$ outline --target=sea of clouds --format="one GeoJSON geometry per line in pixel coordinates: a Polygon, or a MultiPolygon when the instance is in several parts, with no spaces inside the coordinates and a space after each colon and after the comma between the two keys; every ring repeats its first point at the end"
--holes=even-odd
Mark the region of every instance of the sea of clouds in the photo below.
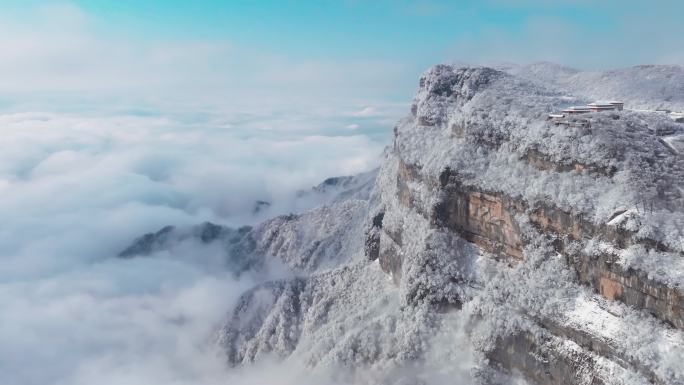
{"type": "Polygon", "coordinates": [[[238,281],[224,269],[221,250],[194,244],[151,258],[118,259],[117,254],[139,236],[167,225],[187,225],[208,221],[233,226],[255,223],[268,216],[304,210],[314,203],[297,198],[297,191],[309,189],[330,176],[349,175],[377,168],[382,148],[389,143],[392,124],[408,110],[406,102],[390,102],[378,93],[400,73],[385,63],[297,59],[224,41],[158,40],[101,33],[98,20],[71,3],[56,3],[24,9],[4,9],[0,16],[0,203],[0,381],[3,385],[154,384],[298,383],[296,371],[280,370],[239,372],[229,371],[221,352],[214,351],[213,334],[239,294],[268,276],[244,276],[238,281]],[[270,208],[254,216],[255,201],[270,201],[270,208]]]}
{"type": "MultiPolygon", "coordinates": [[[[135,111],[39,112],[4,111],[0,116],[0,302],[0,372],[3,384],[211,384],[237,381],[236,373],[228,372],[224,360],[209,342],[215,329],[240,293],[263,278],[246,276],[238,280],[222,269],[222,250],[195,245],[153,258],[119,259],[116,255],[136,237],[169,224],[182,225],[211,221],[232,226],[252,224],[267,216],[306,209],[306,202],[296,198],[298,190],[307,189],[330,176],[355,174],[375,168],[389,136],[388,116],[367,106],[339,112],[334,116],[304,110],[300,113],[251,115],[222,112],[135,111]],[[257,217],[253,213],[255,200],[272,201],[271,209],[257,217]]],[[[239,383],[262,383],[262,377],[242,373],[239,383]]]]}

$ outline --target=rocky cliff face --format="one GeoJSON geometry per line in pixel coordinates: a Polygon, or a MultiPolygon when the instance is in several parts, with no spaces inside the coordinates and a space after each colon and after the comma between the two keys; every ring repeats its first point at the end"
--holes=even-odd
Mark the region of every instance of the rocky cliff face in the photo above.
{"type": "MultiPolygon", "coordinates": [[[[190,236],[209,242],[224,242],[231,265],[260,270],[268,259],[283,261],[293,275],[261,284],[246,293],[217,335],[231,365],[242,365],[272,356],[305,363],[312,368],[346,368],[340,376],[355,383],[439,383],[444,379],[482,383],[509,383],[514,375],[539,384],[684,384],[684,158],[672,144],[684,138],[684,126],[652,111],[593,112],[556,125],[546,120],[547,113],[585,99],[575,83],[534,81],[520,71],[439,65],[424,73],[409,116],[396,124],[394,142],[384,155],[372,192],[341,198],[305,214],[276,218],[252,229],[199,228],[174,236],[169,228],[143,238],[122,254],[128,256],[153,248],[174,247],[169,240],[190,236]],[[467,354],[453,354],[454,346],[467,354]]],[[[642,84],[636,68],[633,83],[642,84]]],[[[647,92],[642,104],[652,103],[647,92]]]]}
{"type": "MultiPolygon", "coordinates": [[[[477,272],[484,289],[471,300],[474,313],[484,317],[520,318],[513,330],[489,329],[488,341],[497,341],[482,350],[488,358],[509,370],[521,370],[526,377],[541,383],[614,383],[617,379],[600,375],[620,369],[654,383],[682,382],[682,353],[684,258],[682,239],[684,175],[684,159],[658,136],[659,127],[675,125],[657,113],[628,111],[588,114],[559,125],[545,122],[544,115],[574,101],[572,94],[493,69],[437,66],[424,75],[410,116],[396,127],[394,146],[381,173],[380,189],[383,196],[383,223],[370,233],[380,246],[377,255],[384,270],[408,288],[425,279],[416,265],[433,263],[415,255],[442,247],[425,240],[423,246],[416,246],[412,228],[456,235],[478,246],[495,264],[505,278],[493,280],[483,271],[477,272]],[[618,329],[637,346],[641,343],[627,336],[629,330],[647,328],[660,338],[651,346],[629,347],[603,329],[618,329]],[[670,347],[677,358],[665,368],[670,347]],[[503,298],[507,303],[495,309],[491,308],[503,298]],[[591,329],[597,317],[603,327],[591,329]],[[653,360],[645,358],[651,353],[660,358],[653,360]],[[579,318],[572,323],[567,321],[570,316],[579,318]]],[[[672,136],[683,135],[684,126],[667,130],[672,136]]]]}

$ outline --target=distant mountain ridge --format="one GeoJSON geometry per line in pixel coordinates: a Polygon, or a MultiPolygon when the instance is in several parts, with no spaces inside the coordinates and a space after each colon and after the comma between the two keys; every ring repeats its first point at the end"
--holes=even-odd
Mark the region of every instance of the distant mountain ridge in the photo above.
{"type": "Polygon", "coordinates": [[[684,111],[684,67],[676,65],[642,65],[620,69],[604,71],[583,71],[548,62],[541,62],[523,66],[506,66],[503,70],[508,73],[548,85],[552,85],[573,95],[590,100],[623,100],[628,108],[639,109],[667,109],[677,111],[684,111]]]}

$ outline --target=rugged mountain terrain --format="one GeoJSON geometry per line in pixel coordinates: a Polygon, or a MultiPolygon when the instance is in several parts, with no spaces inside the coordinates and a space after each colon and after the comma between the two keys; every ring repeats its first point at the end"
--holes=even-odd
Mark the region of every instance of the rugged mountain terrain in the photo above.
{"type": "Polygon", "coordinates": [[[375,179],[367,177],[322,206],[307,213],[277,217],[253,228],[230,229],[208,223],[191,229],[166,228],[140,238],[120,255],[131,257],[171,247],[190,238],[224,246],[227,264],[236,274],[265,268],[269,261],[281,261],[290,273],[262,283],[246,292],[217,334],[230,366],[240,366],[271,357],[303,363],[312,369],[334,371],[339,380],[357,383],[419,384],[438,383],[511,383],[515,377],[539,384],[684,384],[684,159],[678,144],[684,136],[684,126],[656,112],[627,110],[584,114],[559,123],[546,120],[548,112],[595,97],[626,98],[627,105],[676,107],[682,98],[682,68],[652,66],[592,74],[540,65],[536,67],[499,69],[437,65],[423,75],[409,115],[394,127],[394,140],[375,179]]]}

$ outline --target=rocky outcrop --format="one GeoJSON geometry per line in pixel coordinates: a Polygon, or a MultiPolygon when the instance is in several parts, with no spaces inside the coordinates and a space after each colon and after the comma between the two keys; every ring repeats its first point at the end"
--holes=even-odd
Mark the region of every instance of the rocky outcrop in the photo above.
{"type": "Polygon", "coordinates": [[[558,172],[575,172],[577,173],[588,172],[608,177],[612,177],[617,170],[613,167],[599,166],[591,164],[585,164],[575,161],[568,164],[559,163],[553,161],[547,156],[538,150],[531,148],[523,155],[522,160],[534,167],[540,170],[547,171],[552,170],[558,172]]]}
{"type": "MultiPolygon", "coordinates": [[[[501,257],[511,260],[523,259],[524,235],[515,217],[522,215],[542,233],[558,238],[557,250],[565,255],[569,266],[576,271],[578,281],[588,285],[608,299],[617,300],[646,311],[680,329],[684,328],[683,297],[680,288],[649,278],[647,272],[622,267],[617,261],[617,256],[608,254],[592,256],[579,252],[571,252],[566,249],[563,239],[580,242],[599,237],[622,249],[637,243],[662,249],[666,247],[650,239],[636,239],[632,232],[605,225],[596,225],[584,219],[579,215],[573,215],[548,204],[540,204],[533,208],[524,200],[508,196],[499,192],[483,191],[463,185],[447,169],[440,176],[440,199],[431,212],[426,214],[428,220],[438,226],[448,228],[497,257],[501,257]]],[[[399,280],[401,273],[401,233],[388,231],[386,242],[381,254],[369,256],[379,258],[384,269],[399,280]]],[[[409,184],[420,182],[418,176],[400,160],[399,171],[397,177],[398,201],[403,205],[423,213],[423,208],[415,207],[409,184]]],[[[376,239],[373,244],[381,244],[376,239]]]]}
{"type": "Polygon", "coordinates": [[[588,285],[607,299],[619,301],[636,308],[645,311],[672,326],[684,330],[684,295],[679,286],[670,286],[655,279],[650,278],[648,272],[623,267],[617,263],[614,255],[604,254],[593,256],[582,254],[568,256],[568,262],[576,272],[579,281],[588,285]]]}
{"type": "Polygon", "coordinates": [[[511,198],[500,194],[467,189],[461,189],[457,186],[449,185],[443,195],[445,197],[435,207],[432,221],[438,226],[442,226],[458,233],[465,239],[476,244],[485,250],[495,255],[517,259],[523,259],[523,236],[515,218],[516,214],[524,211],[524,204],[511,198]]]}
{"type": "Polygon", "coordinates": [[[437,65],[431,69],[430,73],[424,75],[420,78],[418,94],[412,106],[412,114],[417,120],[419,124],[429,126],[444,123],[447,116],[447,110],[452,107],[452,101],[456,100],[461,105],[469,101],[482,89],[504,74],[491,68],[481,67],[455,67],[447,65],[437,65]]]}

